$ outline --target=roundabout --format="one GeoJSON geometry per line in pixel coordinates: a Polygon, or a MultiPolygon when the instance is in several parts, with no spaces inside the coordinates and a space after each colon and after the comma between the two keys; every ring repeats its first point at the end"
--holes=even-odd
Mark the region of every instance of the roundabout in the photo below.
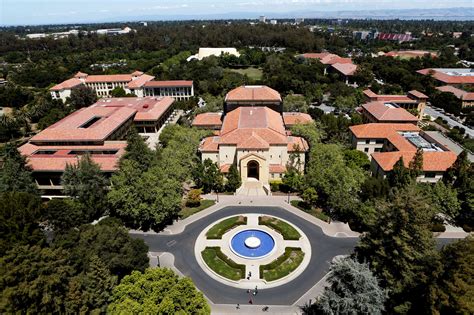
{"type": "Polygon", "coordinates": [[[243,305],[248,303],[248,295],[244,292],[255,287],[254,280],[262,283],[262,279],[257,279],[255,271],[260,268],[249,262],[249,259],[242,258],[231,252],[230,245],[231,236],[248,229],[258,229],[269,233],[274,239],[276,243],[283,242],[284,246],[276,246],[275,253],[262,259],[250,260],[254,262],[263,261],[267,264],[286,253],[284,247],[290,247],[298,236],[290,231],[285,231],[286,241],[283,236],[269,227],[273,222],[263,225],[259,224],[259,217],[265,216],[278,218],[292,224],[300,232],[305,235],[310,247],[310,256],[306,251],[304,256],[308,261],[306,266],[301,262],[301,272],[292,272],[285,281],[278,285],[265,287],[258,285],[259,293],[254,299],[254,304],[279,305],[293,305],[309,291],[318,284],[327,272],[331,261],[335,256],[351,254],[358,238],[354,237],[335,237],[326,235],[319,226],[297,214],[299,210],[293,212],[285,208],[290,206],[282,204],[281,206],[228,205],[216,207],[199,217],[193,220],[184,221],[182,230],[176,234],[158,233],[132,233],[133,237],[143,239],[149,247],[149,252],[159,258],[161,266],[171,267],[181,274],[190,277],[198,288],[203,292],[210,301],[217,304],[232,304],[239,303],[243,305]],[[226,242],[223,251],[227,251],[226,256],[233,257],[235,263],[253,265],[252,278],[247,280],[247,265],[242,273],[244,278],[230,281],[223,279],[211,271],[204,264],[201,252],[196,250],[199,236],[216,224],[231,217],[247,216],[254,217],[246,219],[254,227],[246,226],[243,222],[225,233],[216,232],[214,236],[221,234],[219,239],[206,239],[207,245],[212,246],[220,246],[222,241],[226,242]],[[240,281],[240,285],[235,284],[240,281]]]}
{"type": "Polygon", "coordinates": [[[311,260],[311,245],[306,235],[295,225],[279,217],[258,213],[248,213],[223,218],[211,224],[202,230],[196,239],[194,251],[198,263],[202,270],[215,280],[232,287],[241,288],[246,288],[250,285],[262,289],[276,287],[290,282],[303,272],[311,260]]]}

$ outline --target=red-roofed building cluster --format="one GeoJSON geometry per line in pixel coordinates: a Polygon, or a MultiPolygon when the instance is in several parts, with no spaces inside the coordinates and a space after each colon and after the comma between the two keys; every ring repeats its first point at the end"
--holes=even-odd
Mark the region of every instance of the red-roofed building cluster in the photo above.
{"type": "Polygon", "coordinates": [[[324,70],[324,74],[327,74],[328,71],[333,71],[338,73],[343,76],[345,82],[348,83],[350,82],[350,78],[354,75],[357,69],[357,65],[353,64],[352,58],[346,58],[327,52],[322,53],[306,53],[298,56],[299,58],[308,59],[313,59],[317,60],[326,66],[324,70]]]}
{"type": "Polygon", "coordinates": [[[184,99],[188,99],[194,95],[193,81],[178,80],[170,81],[154,81],[154,76],[148,75],[140,71],[136,71],[130,74],[98,75],[90,75],[85,73],[79,72],[72,78],[65,81],[50,88],[50,92],[53,99],[60,99],[64,102],[70,96],[73,89],[83,85],[93,89],[96,93],[98,97],[110,97],[112,90],[118,87],[123,88],[127,94],[133,94],[139,97],[148,96],[153,96],[157,97],[170,96],[178,100],[184,99]]]}
{"type": "Polygon", "coordinates": [[[174,99],[170,97],[132,97],[128,98],[116,98],[102,99],[89,107],[80,109],[45,129],[31,138],[28,143],[19,148],[21,154],[27,158],[27,163],[32,169],[34,178],[44,195],[61,195],[61,177],[67,164],[75,164],[82,155],[89,154],[94,162],[98,164],[105,175],[109,176],[118,169],[118,161],[125,152],[126,142],[125,137],[130,128],[134,126],[141,132],[147,133],[159,130],[172,113],[174,99]]]}
{"type": "Polygon", "coordinates": [[[406,167],[408,167],[418,149],[423,150],[423,173],[416,179],[421,182],[436,182],[441,179],[444,173],[455,161],[457,157],[455,153],[449,150],[448,148],[431,137],[414,124],[404,123],[371,123],[367,124],[353,126],[349,127],[352,135],[352,147],[367,154],[371,160],[371,169],[374,176],[380,177],[384,177],[393,170],[393,166],[402,157],[406,167]]]}
{"type": "Polygon", "coordinates": [[[227,172],[232,164],[236,165],[241,175],[243,183],[254,181],[262,186],[264,190],[269,191],[269,181],[274,180],[279,180],[285,171],[291,154],[295,154],[301,162],[300,169],[304,169],[305,153],[310,149],[305,139],[291,135],[287,128],[298,123],[311,123],[312,119],[309,115],[301,113],[282,113],[281,97],[278,92],[266,86],[242,86],[228,92],[225,99],[224,114],[216,113],[207,113],[196,116],[192,126],[220,129],[215,135],[202,140],[199,150],[202,156],[202,160],[209,159],[217,163],[223,172],[227,172]]]}
{"type": "Polygon", "coordinates": [[[444,85],[449,85],[458,87],[467,86],[474,86],[474,69],[470,68],[429,68],[425,69],[419,70],[416,72],[423,75],[430,75],[436,80],[440,83],[444,85]]]}
{"type": "Polygon", "coordinates": [[[468,92],[450,85],[444,85],[446,86],[442,86],[435,88],[441,92],[445,92],[450,93],[456,96],[461,102],[461,106],[462,108],[474,106],[474,92],[468,92]]]}
{"type": "Polygon", "coordinates": [[[369,103],[362,106],[362,114],[367,122],[403,122],[404,118],[408,122],[415,123],[417,122],[407,110],[416,111],[419,118],[423,117],[424,111],[428,97],[424,94],[415,90],[409,91],[407,95],[380,95],[375,93],[369,89],[363,91],[364,98],[369,103]]]}

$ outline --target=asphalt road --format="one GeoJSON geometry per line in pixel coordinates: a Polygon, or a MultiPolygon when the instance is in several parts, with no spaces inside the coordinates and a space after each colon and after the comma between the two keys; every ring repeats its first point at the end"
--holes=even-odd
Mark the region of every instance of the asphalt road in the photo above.
{"type": "MultiPolygon", "coordinates": [[[[197,287],[215,304],[234,304],[239,303],[243,305],[247,304],[249,297],[245,290],[228,286],[213,279],[206,274],[197,263],[194,253],[195,240],[204,228],[221,218],[237,214],[256,213],[275,215],[291,222],[300,228],[310,240],[312,252],[310,263],[300,276],[289,283],[273,288],[261,290],[253,299],[253,303],[259,305],[292,305],[319,281],[327,273],[330,261],[337,255],[346,255],[351,254],[359,238],[336,238],[325,235],[319,227],[279,207],[228,206],[188,225],[182,233],[173,235],[158,235],[130,234],[134,237],[144,239],[152,252],[169,252],[175,256],[175,267],[185,275],[191,277],[197,287]]],[[[440,245],[452,241],[443,239],[438,241],[440,245]]]]}
{"type": "Polygon", "coordinates": [[[430,116],[435,118],[440,117],[448,122],[448,125],[451,127],[457,126],[466,130],[466,134],[468,134],[470,138],[474,138],[474,130],[454,120],[448,116],[443,113],[434,110],[434,108],[429,106],[426,106],[424,113],[430,116]]]}

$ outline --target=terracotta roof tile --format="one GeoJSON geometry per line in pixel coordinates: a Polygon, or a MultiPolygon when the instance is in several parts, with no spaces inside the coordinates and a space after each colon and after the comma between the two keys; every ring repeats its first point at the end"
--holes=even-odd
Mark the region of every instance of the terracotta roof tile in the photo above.
{"type": "Polygon", "coordinates": [[[283,113],[283,119],[286,126],[291,126],[299,123],[302,124],[311,123],[313,120],[309,114],[303,113],[290,112],[287,112],[283,113]]]}
{"type": "Polygon", "coordinates": [[[347,76],[353,76],[357,69],[357,65],[350,63],[334,63],[336,64],[332,64],[332,67],[339,72],[347,76]]]}
{"type": "Polygon", "coordinates": [[[445,83],[446,84],[474,84],[474,75],[468,76],[463,76],[449,75],[440,71],[437,69],[432,68],[429,68],[425,69],[419,70],[416,72],[425,75],[427,75],[431,73],[433,73],[433,77],[437,80],[445,83]]]}
{"type": "Polygon", "coordinates": [[[244,101],[264,101],[281,102],[281,96],[276,90],[272,89],[267,86],[241,86],[228,92],[225,99],[226,102],[231,101],[229,102],[244,101]]]}
{"type": "Polygon", "coordinates": [[[86,83],[90,83],[109,82],[128,82],[132,81],[132,75],[130,74],[116,74],[112,75],[88,75],[85,80],[86,83]]]}
{"type": "Polygon", "coordinates": [[[369,113],[374,117],[380,122],[398,122],[396,121],[403,122],[417,122],[418,118],[414,116],[404,109],[399,107],[388,106],[383,102],[371,102],[362,105],[362,108],[369,113]]]}
{"type": "Polygon", "coordinates": [[[144,86],[147,87],[190,87],[193,85],[193,81],[179,80],[171,80],[169,81],[150,81],[146,82],[144,86]]]}
{"type": "MultiPolygon", "coordinates": [[[[423,171],[438,171],[443,172],[447,170],[456,161],[457,157],[455,153],[450,151],[443,152],[423,152],[423,171]]],[[[393,152],[376,152],[372,154],[372,157],[381,168],[385,171],[391,171],[396,162],[402,157],[404,161],[405,166],[408,167],[410,162],[413,158],[416,152],[415,151],[407,152],[402,152],[397,151],[393,152]]]]}
{"type": "Polygon", "coordinates": [[[286,172],[286,166],[278,164],[270,164],[269,167],[269,173],[282,173],[286,172]]]}
{"type": "Polygon", "coordinates": [[[221,120],[222,114],[220,113],[208,112],[210,113],[204,113],[196,115],[192,123],[193,126],[222,126],[222,122],[221,120]]]}
{"type": "Polygon", "coordinates": [[[66,89],[70,89],[80,85],[84,83],[80,80],[76,78],[72,78],[67,80],[66,80],[61,83],[56,85],[49,89],[52,91],[58,91],[66,89]]]}
{"type": "Polygon", "coordinates": [[[145,74],[143,74],[141,75],[127,84],[127,86],[129,89],[133,89],[141,87],[149,81],[154,79],[154,76],[149,75],[145,74]]]}
{"type": "Polygon", "coordinates": [[[452,86],[446,85],[444,86],[436,87],[436,89],[442,92],[448,92],[453,94],[459,99],[469,101],[474,100],[474,93],[472,92],[468,92],[458,88],[452,86]]]}

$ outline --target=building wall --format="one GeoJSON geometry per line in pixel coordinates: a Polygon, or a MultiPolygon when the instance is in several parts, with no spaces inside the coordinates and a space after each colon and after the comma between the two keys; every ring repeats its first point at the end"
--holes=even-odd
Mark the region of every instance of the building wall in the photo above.
{"type": "MultiPolygon", "coordinates": [[[[416,180],[417,182],[430,183],[435,183],[442,179],[444,172],[439,171],[437,172],[424,172],[419,176],[418,176],[416,180]]],[[[388,174],[388,172],[386,172],[382,169],[380,167],[375,161],[376,160],[372,160],[371,165],[371,171],[373,176],[381,179],[382,178],[386,178],[388,174]]]]}
{"type": "Polygon", "coordinates": [[[469,101],[463,100],[462,103],[462,108],[474,106],[474,99],[473,101],[469,101]]]}
{"type": "Polygon", "coordinates": [[[71,93],[71,89],[63,89],[65,90],[57,91],[50,91],[50,93],[52,97],[52,99],[61,99],[64,103],[69,96],[70,98],[71,93]]]}
{"type": "Polygon", "coordinates": [[[375,152],[378,152],[387,151],[383,149],[386,144],[386,141],[383,139],[372,139],[356,138],[353,134],[352,139],[352,147],[359,151],[363,152],[369,157],[370,161],[372,158],[371,154],[375,152]]]}
{"type": "Polygon", "coordinates": [[[135,93],[138,97],[137,93],[142,93],[143,96],[170,96],[178,100],[185,100],[190,98],[194,96],[194,90],[193,86],[189,87],[181,87],[178,86],[174,87],[158,87],[154,88],[150,87],[144,87],[141,92],[136,88],[135,93]]]}
{"type": "Polygon", "coordinates": [[[124,92],[130,93],[130,91],[127,87],[128,81],[124,81],[122,82],[95,82],[91,83],[87,81],[86,86],[95,90],[98,97],[109,97],[112,90],[117,87],[121,87],[126,91],[124,92]]]}
{"type": "Polygon", "coordinates": [[[264,106],[276,111],[281,114],[283,111],[283,106],[282,102],[273,102],[275,101],[268,102],[262,101],[258,102],[248,101],[244,101],[242,102],[226,102],[224,106],[224,114],[233,110],[239,107],[249,107],[264,106]]]}

